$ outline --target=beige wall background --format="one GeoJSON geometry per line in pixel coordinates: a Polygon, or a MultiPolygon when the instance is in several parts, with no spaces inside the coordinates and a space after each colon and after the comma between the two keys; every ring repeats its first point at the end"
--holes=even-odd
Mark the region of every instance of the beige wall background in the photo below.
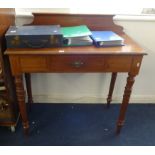
{"type": "MultiPolygon", "coordinates": [[[[111,73],[90,73],[86,74],[82,73],[71,73],[67,74],[65,73],[61,74],[51,73],[44,74],[38,73],[36,74],[32,74],[32,87],[33,97],[35,102],[45,103],[106,103],[107,96],[110,82],[111,73]]],[[[136,81],[134,85],[132,94],[130,102],[135,103],[155,103],[155,87],[154,83],[155,75],[155,22],[155,16],[147,15],[129,15],[131,16],[125,15],[126,16],[117,15],[114,19],[115,23],[124,27],[124,31],[143,47],[148,54],[148,55],[144,57],[139,76],[136,77],[136,81]]],[[[33,19],[31,12],[53,12],[78,13],[78,10],[67,9],[60,8],[62,9],[17,9],[16,16],[16,24],[21,25],[27,23],[31,23],[33,19]]],[[[120,73],[118,76],[113,96],[113,103],[119,103],[121,102],[126,80],[127,74],[120,73]]],[[[104,13],[99,11],[98,13],[104,13]]]]}

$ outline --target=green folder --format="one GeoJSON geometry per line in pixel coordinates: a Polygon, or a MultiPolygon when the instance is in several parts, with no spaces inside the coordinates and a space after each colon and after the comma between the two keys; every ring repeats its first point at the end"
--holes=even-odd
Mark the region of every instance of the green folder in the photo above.
{"type": "Polygon", "coordinates": [[[64,46],[81,46],[92,45],[92,39],[89,37],[92,33],[91,32],[86,25],[81,25],[79,26],[63,27],[61,29],[61,33],[63,34],[64,46]]]}
{"type": "Polygon", "coordinates": [[[76,26],[66,27],[62,27],[61,30],[62,33],[64,38],[77,37],[87,36],[93,34],[91,32],[86,25],[79,25],[81,26],[76,26]]]}

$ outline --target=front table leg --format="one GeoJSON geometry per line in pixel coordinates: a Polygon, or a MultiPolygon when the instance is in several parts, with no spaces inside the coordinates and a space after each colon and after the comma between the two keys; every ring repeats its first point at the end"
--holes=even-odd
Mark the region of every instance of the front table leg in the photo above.
{"type": "Polygon", "coordinates": [[[22,120],[23,128],[24,128],[24,132],[27,136],[29,129],[29,124],[27,114],[25,100],[25,95],[23,83],[23,79],[22,75],[17,75],[16,77],[15,75],[15,80],[16,90],[17,98],[19,106],[19,108],[22,120]]]}
{"type": "Polygon", "coordinates": [[[119,117],[117,123],[117,127],[116,131],[118,135],[119,134],[123,125],[124,125],[125,115],[125,114],[127,110],[127,108],[129,101],[132,90],[132,87],[134,83],[135,79],[134,79],[135,77],[136,76],[129,73],[127,79],[127,81],[123,97],[122,103],[121,105],[119,117]]]}

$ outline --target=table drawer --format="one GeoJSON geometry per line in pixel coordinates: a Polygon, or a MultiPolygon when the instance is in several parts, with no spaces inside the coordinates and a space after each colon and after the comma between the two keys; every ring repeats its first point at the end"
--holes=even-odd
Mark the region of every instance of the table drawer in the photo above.
{"type": "Polygon", "coordinates": [[[49,61],[50,71],[53,72],[119,72],[125,72],[129,71],[132,63],[132,57],[130,56],[116,56],[90,55],[74,55],[70,56],[66,55],[61,56],[55,55],[56,56],[49,57],[49,61]]]}
{"type": "Polygon", "coordinates": [[[43,72],[48,71],[47,58],[44,56],[37,56],[34,55],[30,56],[20,56],[20,60],[21,70],[24,72],[43,72]]]}
{"type": "Polygon", "coordinates": [[[100,72],[104,71],[105,67],[105,64],[104,57],[102,56],[84,55],[83,56],[79,55],[70,56],[66,55],[60,56],[54,55],[56,56],[53,56],[49,59],[50,69],[53,72],[100,72]]]}

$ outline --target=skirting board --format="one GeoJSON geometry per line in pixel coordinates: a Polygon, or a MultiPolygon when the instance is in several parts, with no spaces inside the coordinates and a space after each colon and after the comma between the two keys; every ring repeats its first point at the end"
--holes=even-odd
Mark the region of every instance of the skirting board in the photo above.
{"type": "MultiPolygon", "coordinates": [[[[36,103],[90,103],[88,104],[93,103],[91,104],[99,103],[103,104],[106,103],[106,97],[87,96],[75,97],[70,96],[68,97],[69,96],[56,95],[52,96],[54,95],[33,95],[33,101],[36,103]]],[[[143,96],[145,95],[132,95],[132,97],[130,99],[130,103],[154,103],[155,105],[155,95],[153,96],[149,95],[143,96]]],[[[122,101],[122,97],[118,96],[114,96],[112,102],[113,103],[121,103],[122,101]]]]}

